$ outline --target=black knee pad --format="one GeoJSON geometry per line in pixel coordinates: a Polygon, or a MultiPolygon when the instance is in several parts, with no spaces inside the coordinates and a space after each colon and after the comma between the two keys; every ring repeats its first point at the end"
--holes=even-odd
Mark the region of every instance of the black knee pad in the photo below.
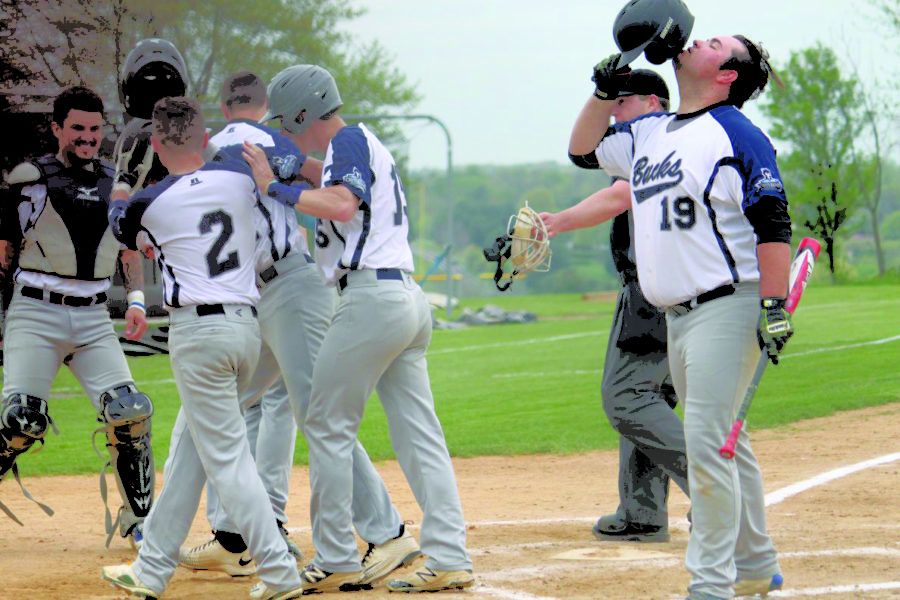
{"type": "Polygon", "coordinates": [[[16,460],[17,456],[25,452],[38,441],[44,443],[44,437],[52,422],[49,416],[46,400],[23,394],[13,394],[4,399],[0,413],[0,480],[12,468],[16,460]]]}

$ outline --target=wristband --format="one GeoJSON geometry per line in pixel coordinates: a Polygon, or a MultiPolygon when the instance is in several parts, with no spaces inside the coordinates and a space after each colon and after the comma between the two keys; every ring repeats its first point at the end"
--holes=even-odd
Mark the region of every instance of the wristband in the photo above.
{"type": "Polygon", "coordinates": [[[128,308],[135,307],[139,309],[146,314],[145,299],[144,292],[140,290],[129,291],[126,298],[128,303],[128,308]]]}

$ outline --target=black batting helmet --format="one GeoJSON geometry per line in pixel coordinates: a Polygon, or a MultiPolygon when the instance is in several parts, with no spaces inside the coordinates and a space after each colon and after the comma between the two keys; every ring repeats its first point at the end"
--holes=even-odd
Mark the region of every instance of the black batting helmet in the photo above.
{"type": "Polygon", "coordinates": [[[677,56],[685,46],[693,26],[694,18],[682,0],[631,0],[620,12],[614,23],[613,32],[615,40],[622,53],[622,57],[617,64],[621,66],[633,62],[643,51],[648,61],[655,64],[660,64],[677,56]]]}
{"type": "Polygon", "coordinates": [[[128,115],[141,119],[150,119],[153,107],[158,100],[166,97],[186,95],[188,78],[185,62],[180,52],[170,41],[158,38],[150,38],[139,41],[129,53],[123,65],[119,80],[120,99],[128,115]]]}

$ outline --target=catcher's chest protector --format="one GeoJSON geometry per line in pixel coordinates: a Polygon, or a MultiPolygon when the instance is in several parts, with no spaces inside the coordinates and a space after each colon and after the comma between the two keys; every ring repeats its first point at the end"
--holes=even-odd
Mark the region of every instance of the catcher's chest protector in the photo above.
{"type": "Polygon", "coordinates": [[[21,254],[20,265],[22,269],[87,280],[98,280],[113,276],[120,245],[115,239],[108,224],[107,215],[112,184],[112,170],[98,159],[92,162],[93,171],[80,167],[66,167],[54,156],[47,156],[35,161],[43,176],[40,181],[22,186],[22,193],[31,197],[34,213],[23,226],[25,243],[21,254]],[[36,184],[42,184],[46,189],[44,199],[31,195],[37,190],[36,184]]]}

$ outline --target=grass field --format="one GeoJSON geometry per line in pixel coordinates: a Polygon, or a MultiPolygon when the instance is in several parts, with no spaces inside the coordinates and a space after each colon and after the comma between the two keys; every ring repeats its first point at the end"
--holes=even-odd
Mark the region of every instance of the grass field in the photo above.
{"type": "MultiPolygon", "coordinates": [[[[599,383],[614,302],[606,301],[585,302],[578,294],[493,298],[489,301],[504,308],[536,311],[541,320],[533,324],[477,327],[454,331],[436,331],[428,356],[436,405],[453,456],[570,453],[615,447],[617,440],[601,408],[599,383]]],[[[782,364],[766,371],[750,415],[751,428],[769,427],[856,408],[900,401],[900,285],[830,287],[812,284],[794,318],[796,334],[787,347],[782,364]]],[[[48,434],[46,448],[22,456],[18,461],[24,476],[97,472],[107,457],[100,438],[102,461],[91,450],[90,434],[98,425],[91,405],[69,370],[63,368],[55,381],[49,409],[61,435],[48,434]]],[[[129,358],[135,381],[155,401],[154,444],[157,468],[161,470],[168,448],[169,436],[179,403],[167,356],[129,358]]],[[[375,460],[393,458],[381,404],[370,400],[359,437],[375,460]]],[[[306,447],[301,438],[297,445],[296,461],[306,463],[306,447]]],[[[462,305],[477,308],[485,303],[471,298],[462,305]]]]}

